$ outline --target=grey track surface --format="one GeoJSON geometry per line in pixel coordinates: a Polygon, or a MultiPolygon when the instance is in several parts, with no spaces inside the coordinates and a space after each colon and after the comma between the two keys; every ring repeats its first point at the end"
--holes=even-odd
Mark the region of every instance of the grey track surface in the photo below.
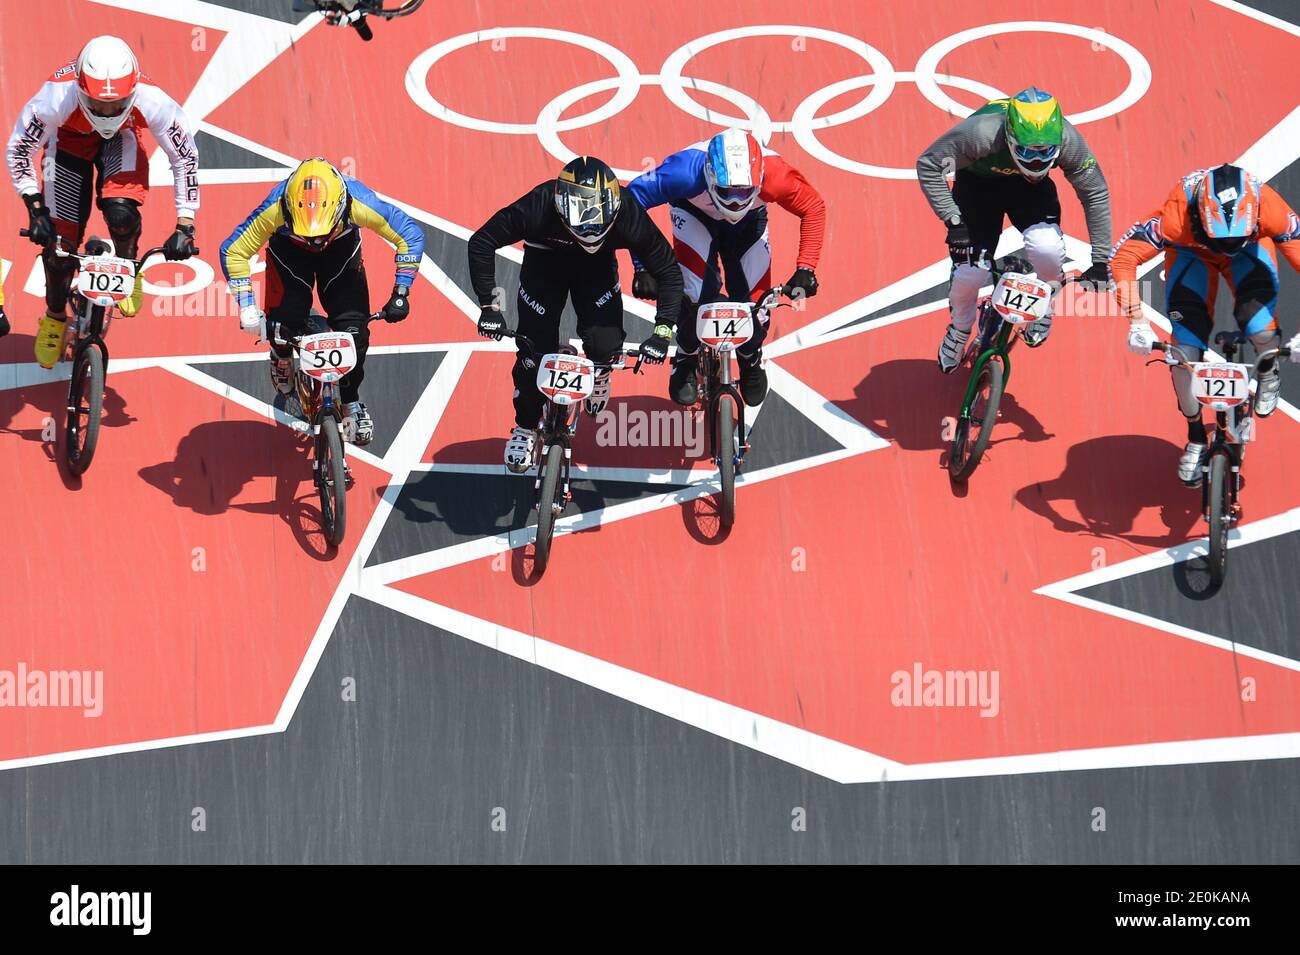
{"type": "Polygon", "coordinates": [[[1300,859],[1300,832],[1293,820],[1300,789],[1300,761],[1279,761],[926,782],[840,785],[357,598],[349,604],[286,733],[1,773],[0,863],[599,862],[1069,862],[1266,863],[1300,859]],[[1090,830],[1094,806],[1106,809],[1107,832],[1090,830]],[[189,830],[194,807],[206,810],[207,832],[189,830]],[[345,678],[355,679],[357,700],[344,703],[339,688],[345,678]],[[807,810],[807,832],[790,829],[795,806],[807,810]],[[505,810],[505,832],[491,828],[496,809],[505,810]]]}

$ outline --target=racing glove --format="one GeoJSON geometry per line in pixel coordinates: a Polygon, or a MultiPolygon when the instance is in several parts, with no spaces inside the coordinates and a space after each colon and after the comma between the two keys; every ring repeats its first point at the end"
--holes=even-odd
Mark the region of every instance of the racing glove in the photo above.
{"type": "Polygon", "coordinates": [[[389,323],[397,323],[406,319],[409,315],[409,288],[399,284],[394,286],[392,293],[388,301],[384,306],[381,313],[385,321],[389,323]]]}
{"type": "Polygon", "coordinates": [[[488,306],[483,306],[481,310],[480,317],[478,321],[478,333],[483,337],[498,341],[502,340],[506,327],[503,314],[499,311],[488,306]]]}
{"type": "Polygon", "coordinates": [[[1112,278],[1108,262],[1094,262],[1080,277],[1078,281],[1081,286],[1092,291],[1103,292],[1112,289],[1112,278]]]}
{"type": "Polygon", "coordinates": [[[240,314],[240,326],[241,330],[253,335],[259,340],[266,340],[266,318],[265,313],[254,305],[242,307],[240,314]]]}
{"type": "Polygon", "coordinates": [[[1146,356],[1151,354],[1156,339],[1150,324],[1145,321],[1130,323],[1127,342],[1129,350],[1138,355],[1146,356]]]}
{"type": "Polygon", "coordinates": [[[813,269],[803,266],[799,266],[782,289],[786,297],[812,297],[816,295],[818,290],[818,282],[813,269]]]}
{"type": "Polygon", "coordinates": [[[169,261],[178,261],[187,259],[193,255],[197,250],[194,244],[195,226],[177,223],[175,231],[163,244],[163,250],[164,258],[169,261]]]}
{"type": "Polygon", "coordinates": [[[33,243],[42,246],[48,245],[53,239],[56,233],[49,211],[40,192],[22,196],[28,210],[29,216],[28,236],[33,243]]]}
{"type": "Polygon", "coordinates": [[[949,221],[946,239],[950,257],[955,264],[969,264],[973,250],[971,236],[968,228],[959,218],[949,221]]]}
{"type": "Polygon", "coordinates": [[[639,299],[655,301],[658,295],[657,282],[651,273],[643,269],[637,269],[634,274],[632,286],[633,296],[639,299]]]}
{"type": "Polygon", "coordinates": [[[3,337],[10,332],[10,324],[3,308],[4,307],[0,307],[0,337],[3,337]]]}
{"type": "Polygon", "coordinates": [[[639,345],[639,356],[642,361],[649,364],[662,364],[667,357],[669,347],[671,343],[672,327],[666,324],[656,325],[652,334],[639,345]]]}

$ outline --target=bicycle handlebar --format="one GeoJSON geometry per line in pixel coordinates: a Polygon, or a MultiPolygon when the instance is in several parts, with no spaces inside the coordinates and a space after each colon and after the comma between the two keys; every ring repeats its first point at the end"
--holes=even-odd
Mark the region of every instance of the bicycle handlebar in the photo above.
{"type": "MultiPolygon", "coordinates": [[[[1155,341],[1152,346],[1152,350],[1163,352],[1166,356],[1164,360],[1165,364],[1181,366],[1190,370],[1192,364],[1179,346],[1171,342],[1155,341]]],[[[1290,356],[1291,350],[1284,345],[1278,348],[1267,350],[1259,355],[1254,364],[1254,373],[1258,375],[1261,365],[1266,362],[1280,357],[1285,358],[1290,356]]]]}
{"type": "MultiPolygon", "coordinates": [[[[534,357],[541,357],[544,353],[532,339],[509,329],[505,329],[501,336],[505,338],[510,338],[523,343],[534,357]]],[[[636,365],[631,368],[635,373],[640,373],[642,362],[639,349],[635,348],[625,348],[616,353],[619,359],[632,358],[637,358],[636,365]]],[[[624,370],[629,368],[623,360],[618,363],[608,362],[592,362],[596,367],[614,370],[624,370]]]]}
{"type": "MultiPolygon", "coordinates": [[[[45,244],[45,249],[52,251],[58,258],[74,258],[80,260],[96,256],[88,253],[80,253],[64,249],[62,245],[62,237],[56,234],[52,239],[45,244]]],[[[150,249],[133,260],[138,270],[150,257],[164,252],[164,246],[159,246],[150,249]]],[[[30,238],[31,234],[29,229],[19,229],[19,237],[30,238]]],[[[191,256],[197,256],[200,252],[199,247],[194,246],[191,256]]],[[[185,261],[182,259],[174,261],[185,261]]]]}

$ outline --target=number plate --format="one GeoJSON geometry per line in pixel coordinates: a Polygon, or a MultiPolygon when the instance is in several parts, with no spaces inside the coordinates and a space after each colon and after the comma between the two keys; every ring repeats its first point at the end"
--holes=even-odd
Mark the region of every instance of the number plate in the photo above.
{"type": "Polygon", "coordinates": [[[336,382],[353,369],[357,363],[357,352],[352,334],[348,332],[325,332],[302,337],[297,344],[298,366],[303,373],[324,383],[336,382]]]}
{"type": "Polygon", "coordinates": [[[697,314],[697,338],[710,349],[720,352],[732,351],[749,341],[753,337],[752,308],[749,303],[720,302],[701,306],[697,314]]]}
{"type": "Polygon", "coordinates": [[[575,355],[551,353],[544,356],[539,364],[536,382],[539,391],[551,401],[561,405],[571,405],[582,401],[591,395],[594,385],[595,366],[590,360],[575,355]]]}
{"type": "Polygon", "coordinates": [[[1215,410],[1224,410],[1241,404],[1249,398],[1250,366],[1243,364],[1221,363],[1193,363],[1193,390],[1199,402],[1215,410]]]}
{"type": "Polygon", "coordinates": [[[80,293],[95,304],[103,306],[112,306],[130,296],[135,285],[135,264],[130,260],[106,255],[90,257],[81,260],[77,278],[77,286],[80,293]]]}
{"type": "Polygon", "coordinates": [[[1045,317],[1051,306],[1052,286],[1033,277],[1014,273],[1006,273],[999,280],[992,297],[992,304],[999,315],[1012,324],[1032,322],[1045,317]]]}

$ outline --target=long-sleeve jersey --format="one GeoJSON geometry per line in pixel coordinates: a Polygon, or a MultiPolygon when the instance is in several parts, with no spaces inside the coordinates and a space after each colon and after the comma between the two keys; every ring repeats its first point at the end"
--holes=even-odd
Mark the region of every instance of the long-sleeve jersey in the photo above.
{"type": "MultiPolygon", "coordinates": [[[[343,176],[348,195],[348,205],[344,213],[345,227],[336,239],[362,226],[378,234],[395,247],[396,283],[409,288],[414,282],[422,258],[425,240],[423,232],[415,221],[400,208],[384,200],[358,180],[343,176]]],[[[220,246],[220,259],[228,288],[241,307],[255,304],[250,279],[250,260],[275,233],[291,236],[286,225],[282,200],[288,179],[275,186],[264,200],[231,234],[220,246]]]]}
{"type": "MultiPolygon", "coordinates": [[[[554,206],[554,180],[547,180],[491,216],[469,239],[468,253],[472,284],[481,307],[494,302],[496,250],[521,241],[527,246],[573,252],[579,265],[587,256],[564,225],[554,206]]],[[[624,193],[618,214],[601,250],[628,249],[635,259],[642,262],[658,283],[656,324],[676,325],[683,293],[683,279],[670,245],[635,198],[624,193]]]]}
{"type": "MultiPolygon", "coordinates": [[[[62,149],[89,159],[103,141],[90,125],[78,107],[75,65],[70,63],[56,71],[24,108],[8,141],[6,159],[11,179],[20,196],[33,195],[41,190],[38,162],[41,150],[62,149]]],[[[199,206],[198,150],[194,140],[194,125],[184,111],[168,94],[141,75],[130,116],[124,122],[118,135],[134,138],[140,130],[149,129],[169,159],[174,179],[177,218],[193,218],[199,206]]]]}
{"type": "MultiPolygon", "coordinates": [[[[990,177],[1022,175],[1010,157],[1005,131],[1006,100],[994,100],[942,135],[923,152],[915,165],[921,187],[934,213],[946,223],[960,213],[948,187],[946,174],[964,169],[980,176],[990,177]]],[[[1107,262],[1111,251],[1112,227],[1108,184],[1085,139],[1070,122],[1065,121],[1060,153],[1057,164],[1076,193],[1083,208],[1094,262],[1107,262]]]]}
{"type": "MultiPolygon", "coordinates": [[[[763,148],[763,176],[758,203],[774,202],[800,218],[800,236],[797,265],[813,269],[817,267],[825,234],[826,208],[823,198],[802,174],[773,150],[763,148]]],[[[632,180],[627,188],[646,210],[668,202],[687,202],[712,219],[723,220],[708,194],[704,171],[708,140],[692,145],[668,157],[660,166],[632,180]]]]}
{"type": "MultiPolygon", "coordinates": [[[[1187,249],[1213,262],[1227,262],[1230,257],[1211,252],[1197,240],[1192,227],[1192,206],[1194,191],[1208,170],[1198,170],[1183,178],[1169,193],[1163,205],[1129,228],[1116,245],[1111,264],[1119,304],[1125,312],[1132,313],[1141,308],[1136,274],[1139,266],[1169,249],[1187,249]]],[[[1270,239],[1294,269],[1300,272],[1300,218],[1272,187],[1261,183],[1259,198],[1259,219],[1258,230],[1253,240],[1270,239]]]]}

